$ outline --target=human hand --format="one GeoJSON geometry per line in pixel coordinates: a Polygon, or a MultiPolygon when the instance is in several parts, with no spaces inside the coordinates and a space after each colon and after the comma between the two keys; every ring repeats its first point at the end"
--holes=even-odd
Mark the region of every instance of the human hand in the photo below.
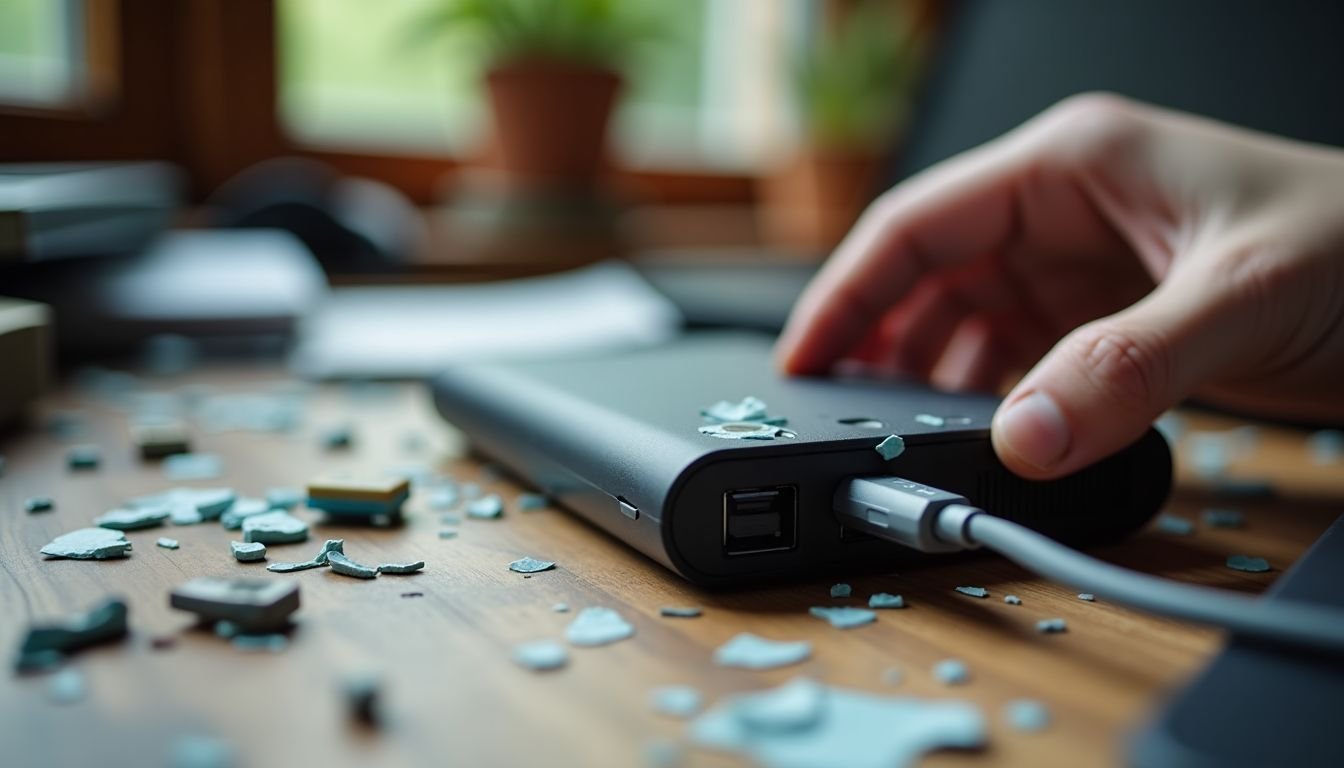
{"type": "Polygon", "coordinates": [[[841,359],[857,359],[886,371],[928,379],[941,388],[993,390],[1035,363],[1000,405],[990,432],[999,458],[1018,475],[1040,479],[1057,477],[1085,467],[1135,441],[1160,413],[1189,395],[1270,416],[1344,422],[1344,151],[1280,139],[1104,95],[1072,97],[995,141],[951,159],[890,190],[872,204],[799,301],[777,346],[778,364],[789,374],[823,374],[841,359]]]}

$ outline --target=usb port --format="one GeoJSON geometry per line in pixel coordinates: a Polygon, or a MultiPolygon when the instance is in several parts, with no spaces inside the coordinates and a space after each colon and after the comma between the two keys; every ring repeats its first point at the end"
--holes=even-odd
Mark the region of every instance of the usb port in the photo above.
{"type": "Polygon", "coordinates": [[[793,549],[796,543],[797,507],[796,489],[790,486],[732,490],[724,494],[724,512],[723,537],[725,554],[731,556],[793,549]]]}

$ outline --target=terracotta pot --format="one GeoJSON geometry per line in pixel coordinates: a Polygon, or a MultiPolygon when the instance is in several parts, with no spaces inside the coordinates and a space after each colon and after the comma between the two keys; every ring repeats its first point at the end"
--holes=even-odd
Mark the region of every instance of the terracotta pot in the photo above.
{"type": "Polygon", "coordinates": [[[877,179],[885,158],[881,153],[870,150],[809,146],[803,148],[778,172],[762,180],[760,194],[763,232],[767,240],[777,245],[827,251],[839,243],[877,192],[877,179]]]}
{"type": "Polygon", "coordinates": [[[546,58],[524,58],[501,62],[485,75],[493,115],[499,162],[505,173],[524,186],[591,186],[602,166],[607,125],[623,79],[616,72],[599,67],[546,58]]]}

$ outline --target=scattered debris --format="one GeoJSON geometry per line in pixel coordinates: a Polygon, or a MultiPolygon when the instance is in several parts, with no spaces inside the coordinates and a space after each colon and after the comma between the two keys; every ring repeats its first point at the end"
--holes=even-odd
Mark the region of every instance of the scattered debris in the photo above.
{"type": "Polygon", "coordinates": [[[737,402],[720,401],[707,408],[701,410],[700,414],[706,421],[721,423],[744,422],[756,422],[768,425],[781,426],[787,424],[787,418],[772,418],[768,416],[768,408],[765,402],[753,396],[748,396],[737,402]]]}
{"type": "Polygon", "coordinates": [[[903,596],[882,592],[871,595],[868,602],[868,607],[874,609],[902,609],[907,607],[903,596]]]}
{"type": "Polygon", "coordinates": [[[199,577],[177,587],[170,594],[170,606],[193,613],[204,623],[229,622],[245,633],[262,633],[283,629],[289,624],[289,617],[299,608],[299,587],[293,580],[226,579],[209,577],[199,577]]]}
{"type": "Polygon", "coordinates": [[[238,500],[232,488],[214,488],[200,489],[183,487],[171,489],[165,492],[133,498],[124,505],[129,508],[168,506],[172,510],[171,519],[178,524],[193,524],[206,520],[216,520],[238,500]],[[192,522],[177,522],[180,520],[189,520],[192,522]]]}
{"type": "Polygon", "coordinates": [[[831,586],[829,593],[831,598],[847,598],[851,596],[852,592],[852,586],[846,583],[838,583],[831,586]]]}
{"type": "Polygon", "coordinates": [[[883,683],[890,686],[898,686],[904,681],[905,677],[903,670],[898,667],[889,667],[882,672],[881,678],[883,683]]]}
{"type": "Polygon", "coordinates": [[[455,484],[448,482],[432,490],[429,495],[428,504],[431,509],[440,510],[448,510],[454,508],[462,498],[455,484]]]}
{"type": "Polygon", "coordinates": [[[24,505],[25,510],[30,513],[37,513],[51,511],[54,507],[54,501],[48,497],[30,497],[25,500],[24,505]]]}
{"type": "Polygon", "coordinates": [[[651,692],[650,699],[651,708],[656,712],[663,715],[679,719],[687,719],[697,714],[703,706],[703,697],[699,691],[693,687],[682,685],[673,685],[656,688],[651,692]]]}
{"type": "Polygon", "coordinates": [[[1205,508],[1202,513],[1202,521],[1210,527],[1232,529],[1244,527],[1244,514],[1238,510],[1222,508],[1205,508]]]}
{"type": "Polygon", "coordinates": [[[700,434],[723,439],[771,441],[778,437],[792,438],[796,434],[779,426],[764,422],[744,421],[704,425],[697,428],[700,434]]]}
{"type": "Polygon", "coordinates": [[[1090,593],[1081,593],[1077,595],[1078,599],[1083,601],[1090,602],[1095,602],[1095,596],[1090,593]]]}
{"type": "Polygon", "coordinates": [[[91,559],[100,560],[124,557],[132,550],[131,542],[127,541],[124,532],[107,528],[98,527],[80,529],[59,536],[40,550],[42,554],[52,558],[81,559],[91,559]]]}
{"type": "Polygon", "coordinates": [[[1005,604],[1017,606],[1023,604],[1021,599],[1018,595],[1009,594],[1004,597],[1003,601],[1005,604]]]}
{"type": "Polygon", "coordinates": [[[273,511],[247,517],[242,520],[243,541],[250,543],[278,544],[302,542],[308,540],[309,530],[307,523],[285,511],[273,511]]]}
{"type": "Polygon", "coordinates": [[[290,510],[304,503],[307,498],[304,490],[300,488],[282,487],[274,487],[267,490],[264,497],[267,504],[271,509],[290,510]]]}
{"type": "Polygon", "coordinates": [[[131,427],[132,439],[142,458],[148,460],[159,459],[175,454],[184,454],[190,452],[190,437],[185,424],[175,421],[158,423],[138,424],[131,427]]]}
{"type": "Polygon", "coordinates": [[[427,564],[422,560],[403,563],[387,563],[378,565],[376,569],[379,574],[396,575],[409,575],[420,571],[424,569],[427,564]]]}
{"type": "Polygon", "coordinates": [[[170,768],[234,768],[238,763],[235,751],[226,743],[217,739],[194,735],[180,737],[174,744],[170,753],[170,768]]]}
{"type": "Polygon", "coordinates": [[[763,692],[732,696],[696,719],[691,725],[690,738],[701,746],[743,754],[763,766],[832,766],[861,767],[913,765],[925,753],[941,748],[971,748],[983,746],[988,736],[982,712],[968,703],[953,701],[924,701],[911,698],[883,696],[825,686],[803,679],[763,692]]]}
{"type": "Polygon", "coordinates": [[[160,526],[170,517],[170,509],[166,507],[142,507],[131,509],[116,509],[110,510],[92,520],[99,527],[123,531],[131,531],[160,526]]]}
{"type": "Polygon", "coordinates": [[[841,629],[848,629],[872,623],[876,620],[876,613],[869,609],[845,606],[815,607],[809,609],[810,615],[825,620],[834,627],[841,629]]]}
{"type": "Polygon", "coordinates": [[[1314,464],[1319,465],[1332,464],[1344,458],[1344,431],[1332,429],[1314,431],[1307,439],[1307,445],[1314,464]]]}
{"type": "Polygon", "coordinates": [[[266,560],[267,549],[265,544],[258,542],[246,542],[230,541],[232,555],[239,562],[254,562],[266,560]]]}
{"type": "Polygon", "coordinates": [[[156,540],[156,546],[166,549],[175,550],[180,548],[180,543],[178,540],[166,537],[161,537],[156,540]]]}
{"type": "Polygon", "coordinates": [[[558,613],[566,613],[570,611],[569,605],[565,603],[556,603],[552,605],[552,611],[558,613]]]}
{"type": "Polygon", "coordinates": [[[1183,536],[1192,534],[1194,530],[1194,526],[1193,522],[1185,518],[1168,514],[1161,514],[1156,518],[1155,525],[1158,530],[1164,533],[1183,536]]]}
{"type": "Polygon", "coordinates": [[[321,446],[328,451],[348,449],[352,446],[354,440],[353,429],[350,425],[337,425],[325,429],[320,436],[321,446]]]}
{"type": "Polygon", "coordinates": [[[126,602],[118,598],[107,598],[86,613],[72,615],[46,624],[35,623],[28,629],[15,660],[15,669],[25,671],[53,668],[63,662],[68,655],[90,646],[121,639],[128,631],[127,619],[128,609],[126,602]]]}
{"type": "Polygon", "coordinates": [[[1051,718],[1050,712],[1043,702],[1031,699],[1016,699],[1008,702],[1005,706],[1003,712],[1004,718],[1011,729],[1024,732],[1035,732],[1043,730],[1049,725],[1051,718]]]}
{"type": "Polygon", "coordinates": [[[381,478],[323,478],[310,482],[306,489],[308,507],[322,510],[329,515],[367,518],[383,516],[394,518],[400,516],[403,504],[410,495],[411,480],[403,475],[381,478]]]}
{"type": "Polygon", "coordinates": [[[477,519],[499,519],[503,513],[503,503],[501,497],[496,494],[490,494],[468,502],[466,512],[469,517],[477,519]]]}
{"type": "Polygon", "coordinates": [[[774,641],[748,633],[740,633],[714,651],[714,661],[721,666],[734,667],[756,670],[771,669],[800,663],[811,657],[812,644],[806,641],[788,642],[774,641]]]}
{"type": "Polygon", "coordinates": [[[1226,566],[1231,569],[1251,573],[1257,573],[1266,572],[1271,569],[1267,560],[1262,557],[1255,557],[1239,554],[1235,554],[1228,557],[1226,561],[1226,566]]]}
{"type": "Polygon", "coordinates": [[[218,478],[223,472],[223,462],[221,457],[215,454],[199,453],[181,453],[168,456],[163,461],[162,468],[164,475],[171,480],[183,481],[190,480],[206,480],[218,478]]]}
{"type": "Polygon", "coordinates": [[[659,609],[659,616],[673,618],[695,618],[700,617],[703,613],[702,608],[690,606],[686,607],[672,606],[664,606],[659,609]]]}
{"type": "Polygon", "coordinates": [[[626,621],[615,611],[605,607],[595,606],[586,608],[579,612],[566,629],[566,637],[571,644],[584,647],[601,646],[629,638],[634,634],[634,627],[626,621]]]}
{"type": "Polygon", "coordinates": [[[970,672],[964,662],[956,659],[945,659],[936,663],[933,668],[933,675],[940,682],[946,685],[960,685],[968,682],[970,678],[970,672]]]}
{"type": "Polygon", "coordinates": [[[279,653],[288,648],[289,640],[286,635],[279,633],[268,633],[258,634],[236,633],[231,636],[230,641],[233,647],[241,651],[256,652],[266,652],[279,653]]]}
{"type": "Polygon", "coordinates": [[[1036,621],[1036,632],[1044,634],[1052,634],[1063,633],[1067,631],[1067,624],[1064,618],[1050,618],[1036,621]]]}
{"type": "Polygon", "coordinates": [[[89,470],[98,468],[101,462],[101,450],[95,445],[80,445],[71,447],[67,452],[66,457],[67,467],[72,470],[89,470]]]}
{"type": "Polygon", "coordinates": [[[343,575],[363,579],[373,579],[379,574],[378,569],[358,563],[348,558],[343,552],[337,551],[327,552],[327,562],[333,572],[343,575]]]}
{"type": "Polygon", "coordinates": [[[958,586],[954,588],[956,592],[969,596],[983,599],[988,597],[990,593],[987,589],[977,586],[958,586]]]}
{"type": "Polygon", "coordinates": [[[381,681],[378,675],[365,671],[345,675],[341,682],[341,689],[349,717],[353,720],[370,726],[377,725],[380,719],[379,705],[381,681]]]}
{"type": "Polygon", "coordinates": [[[546,671],[558,669],[565,666],[568,662],[569,656],[567,649],[559,642],[548,640],[526,642],[514,647],[512,657],[515,662],[524,668],[535,671],[546,671]]]}
{"type": "Polygon", "coordinates": [[[86,697],[87,687],[83,674],[74,668],[66,668],[51,676],[48,682],[48,694],[53,703],[60,705],[71,705],[81,701],[86,697]]]}
{"type": "Polygon", "coordinates": [[[889,461],[896,458],[903,453],[905,447],[903,439],[899,436],[895,435],[889,435],[873,448],[885,460],[889,461]]]}
{"type": "Polygon", "coordinates": [[[509,563],[508,568],[512,571],[525,574],[529,574],[546,571],[554,568],[556,564],[553,562],[540,560],[527,556],[509,563]]]}
{"type": "Polygon", "coordinates": [[[946,420],[940,416],[924,413],[919,413],[914,416],[914,421],[924,425],[936,428],[941,428],[945,426],[946,420]]]}
{"type": "Polygon", "coordinates": [[[519,511],[530,511],[545,508],[549,503],[547,497],[541,494],[533,493],[522,493],[517,498],[515,503],[516,507],[519,511]]]}

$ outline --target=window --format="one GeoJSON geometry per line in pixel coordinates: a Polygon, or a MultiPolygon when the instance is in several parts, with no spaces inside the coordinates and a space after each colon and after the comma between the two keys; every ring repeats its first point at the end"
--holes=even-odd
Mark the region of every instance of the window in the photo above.
{"type": "Polygon", "coordinates": [[[70,105],[83,91],[83,4],[72,0],[5,0],[0,6],[0,102],[21,107],[53,108],[70,105]]]}

